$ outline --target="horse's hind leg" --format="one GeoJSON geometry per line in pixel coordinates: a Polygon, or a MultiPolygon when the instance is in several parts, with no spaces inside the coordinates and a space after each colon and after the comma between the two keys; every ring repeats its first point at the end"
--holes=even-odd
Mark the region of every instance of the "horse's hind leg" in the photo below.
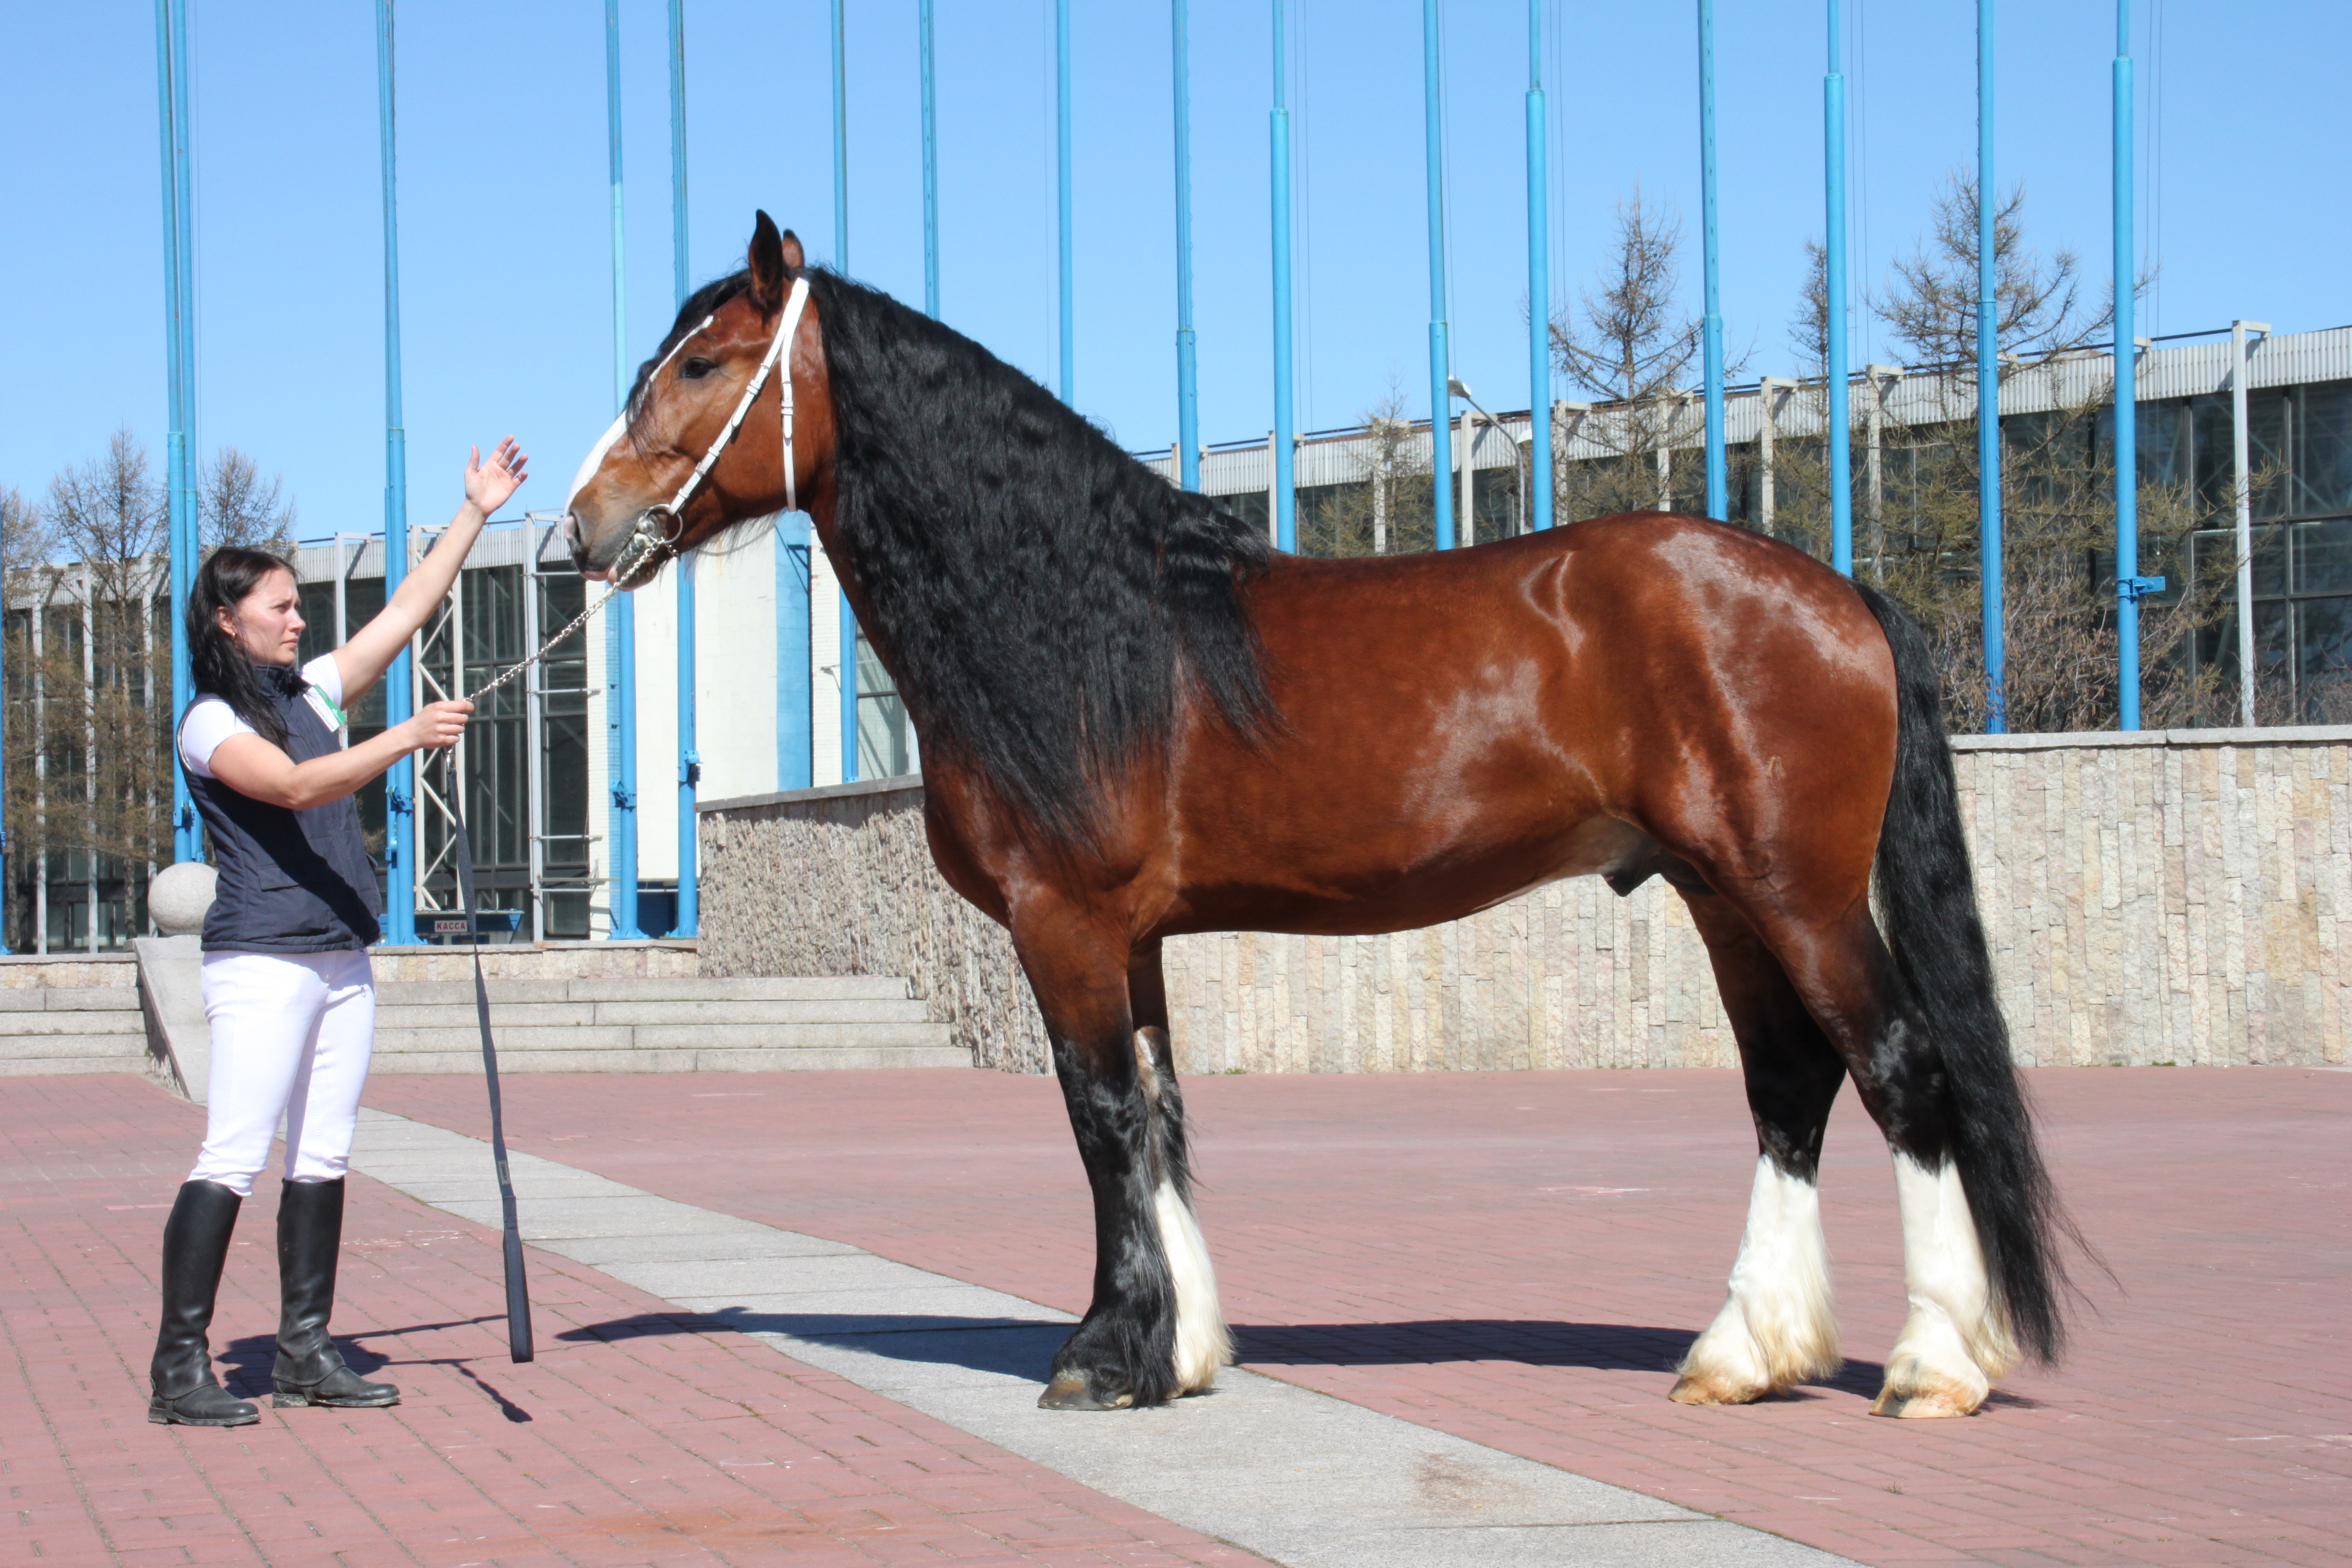
{"type": "Polygon", "coordinates": [[[1150,970],[1131,993],[1128,943],[1122,932],[1091,930],[1083,916],[1058,910],[1053,918],[1014,919],[1015,942],[1046,1021],[1056,1072],[1095,1202],[1097,1258],[1090,1308],[1078,1328],[1056,1352],[1042,1407],[1094,1410],[1154,1405],[1208,1386],[1230,1355],[1206,1251],[1191,1211],[1181,1105],[1167,1036],[1155,949],[1133,961],[1150,970]]]}
{"type": "Polygon", "coordinates": [[[1888,1357],[1875,1414],[1907,1416],[1962,1415],[1974,1412],[2019,1356],[2008,1319],[1990,1280],[1977,1223],[1962,1184],[1961,1160],[1969,1154],[1949,1064],[1886,949],[1866,906],[1858,906],[1841,919],[1802,926],[1765,911],[1759,917],[1793,984],[1846,1064],[1866,1108],[1888,1142],[1894,1163],[1905,1247],[1905,1279],[1909,1309],[1905,1326],[1888,1357]]]}
{"type": "Polygon", "coordinates": [[[1818,1163],[1830,1109],[1844,1076],[1843,1064],[1806,1008],[1782,968],[1744,917],[1718,895],[1685,895],[1708,951],[1739,1049],[1759,1152],[1745,1230],[1724,1307],[1685,1357],[1671,1398],[1687,1404],[1743,1404],[1835,1371],[1841,1359],[1817,1190],[1818,1163]]]}

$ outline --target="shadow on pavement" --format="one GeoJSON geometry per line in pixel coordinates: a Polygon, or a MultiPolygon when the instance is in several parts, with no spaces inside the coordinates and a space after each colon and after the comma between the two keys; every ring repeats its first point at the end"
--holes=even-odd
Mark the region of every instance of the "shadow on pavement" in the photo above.
{"type": "Polygon", "coordinates": [[[954,1365],[971,1370],[1044,1381],[1054,1352],[1075,1325],[1012,1319],[932,1315],[790,1313],[724,1309],[714,1312],[647,1315],[579,1327],[555,1336],[563,1341],[608,1341],[648,1335],[707,1332],[714,1329],[777,1335],[863,1352],[898,1361],[954,1365]]]}
{"type": "MultiPolygon", "coordinates": [[[[1622,1324],[1502,1320],[1439,1320],[1423,1321],[1290,1325],[1236,1325],[1237,1361],[1244,1366],[1367,1366],[1485,1362],[1672,1374],[1696,1336],[1689,1330],[1622,1324]]],[[[648,1315],[574,1328],[555,1337],[571,1342],[726,1331],[782,1335],[906,1362],[937,1363],[1042,1381],[1071,1325],[998,1318],[914,1315],[782,1313],[725,1309],[713,1312],[648,1315]]],[[[1849,1360],[1837,1375],[1809,1385],[1874,1395],[1884,1375],[1879,1363],[1849,1360]]]]}
{"type": "MultiPolygon", "coordinates": [[[[1234,1331],[1239,1363],[1268,1366],[1365,1366],[1479,1362],[1669,1373],[1675,1372],[1696,1335],[1689,1330],[1621,1324],[1500,1320],[1439,1320],[1410,1322],[1237,1326],[1234,1331]]],[[[1804,1385],[1874,1396],[1885,1376],[1881,1363],[1849,1359],[1836,1374],[1804,1385]]]]}

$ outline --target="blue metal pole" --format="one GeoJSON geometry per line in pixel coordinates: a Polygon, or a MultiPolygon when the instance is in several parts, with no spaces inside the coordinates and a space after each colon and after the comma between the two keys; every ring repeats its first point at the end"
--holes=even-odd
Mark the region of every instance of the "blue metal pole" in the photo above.
{"type": "Polygon", "coordinates": [[[805,789],[814,784],[811,647],[811,532],[806,514],[793,511],[777,519],[775,541],[777,741],[777,789],[805,789]]]}
{"type": "MultiPolygon", "coordinates": [[[[848,204],[845,0],[833,0],[831,14],[835,238],[835,267],[845,274],[848,271],[848,204]]],[[[854,782],[859,777],[858,731],[857,628],[855,613],[845,589],[838,590],[837,621],[838,625],[837,676],[842,783],[854,782]]]]}
{"type": "Polygon", "coordinates": [[[2000,734],[2006,731],[2005,578],[2002,503],[2002,459],[1999,419],[1999,341],[1996,216],[1999,204],[1994,155],[1994,0],[1978,0],[1979,91],[1977,396],[1980,522],[1980,579],[1983,655],[1987,689],[1986,731],[2000,734]]]}
{"type": "Polygon", "coordinates": [[[925,287],[926,313],[937,320],[940,315],[939,255],[933,0],[919,0],[919,56],[920,59],[925,287]]]}
{"type": "Polygon", "coordinates": [[[1832,564],[1841,574],[1852,576],[1851,461],[1848,372],[1845,205],[1845,123],[1843,79],[1840,69],[1840,15],[1838,0],[1828,0],[1828,69],[1824,83],[1826,221],[1825,272],[1829,441],[1831,458],[1832,564]]]}
{"type": "Polygon", "coordinates": [[[1273,264],[1275,443],[1273,455],[1276,545],[1282,551],[1296,551],[1296,475],[1293,395],[1293,344],[1289,117],[1286,102],[1285,0],[1273,0],[1273,51],[1274,102],[1270,119],[1273,264]]]}
{"type": "Polygon", "coordinates": [[[674,290],[677,303],[681,306],[691,292],[688,229],[688,176],[684,0],[668,0],[670,110],[674,290]]]}
{"type": "Polygon", "coordinates": [[[1192,311],[1192,226],[1190,174],[1188,16],[1186,0],[1171,0],[1171,50],[1173,82],[1178,323],[1176,336],[1179,426],[1178,466],[1181,487],[1188,491],[1199,489],[1199,447],[1197,433],[1197,383],[1192,311]]]}
{"type": "Polygon", "coordinates": [[[1451,453],[1450,369],[1445,304],[1445,247],[1443,188],[1443,134],[1438,0],[1423,0],[1426,174],[1429,253],[1432,474],[1435,548],[1453,549],[1455,542],[1451,453]]]}
{"type": "MultiPolygon", "coordinates": [[[[678,755],[677,888],[674,938],[694,938],[698,932],[698,853],[696,804],[699,773],[696,701],[698,627],[694,559],[690,554],[678,559],[676,576],[677,747],[678,755]]],[[[690,290],[684,0],[669,0],[671,170],[673,185],[673,255],[675,300],[681,308],[690,290]]]]}
{"type": "Polygon", "coordinates": [[[1720,308],[1714,40],[1714,0],[1698,0],[1703,237],[1703,363],[1705,414],[1705,507],[1707,517],[1725,520],[1728,510],[1725,431],[1723,326],[1720,308]]]}
{"type": "Polygon", "coordinates": [[[2128,40],[2130,0],[2116,0],[2117,52],[2113,66],[2113,155],[2115,344],[2115,417],[2119,728],[2129,732],[2141,727],[2137,599],[2145,594],[2163,591],[2163,579],[2139,576],[2137,524],[2136,362],[2133,156],[2133,76],[2128,40]]]}
{"type": "Polygon", "coordinates": [[[847,137],[845,85],[845,0],[833,0],[830,7],[832,77],[833,188],[835,228],[835,268],[845,274],[848,271],[847,137]]]}
{"type": "Polygon", "coordinates": [[[1528,225],[1529,253],[1530,446],[1532,489],[1530,518],[1533,528],[1547,529],[1553,525],[1553,503],[1550,354],[1549,340],[1548,177],[1546,135],[1546,106],[1541,77],[1543,0],[1529,0],[1529,89],[1527,98],[1528,225]]]}
{"type": "Polygon", "coordinates": [[[1071,67],[1069,0],[1056,0],[1056,76],[1058,248],[1059,259],[1059,393],[1066,404],[1073,404],[1075,381],[1071,92],[1071,67]]]}
{"type": "MultiPolygon", "coordinates": [[[[193,697],[190,654],[182,630],[194,564],[187,537],[191,531],[186,510],[187,422],[183,402],[180,190],[179,82],[172,0],[156,0],[157,54],[163,235],[167,379],[167,493],[173,716],[184,712],[193,697]]],[[[175,862],[201,858],[202,852],[191,795],[175,746],[172,755],[173,853],[175,862]]]]}
{"type": "MultiPolygon", "coordinates": [[[[384,257],[384,312],[386,396],[386,471],[383,578],[387,603],[405,577],[408,546],[404,435],[402,398],[397,235],[394,0],[377,0],[381,168],[384,257]]],[[[414,812],[414,763],[406,757],[393,765],[386,775],[386,942],[400,946],[416,941],[415,917],[416,826],[414,812]]],[[[410,653],[404,647],[384,676],[386,727],[404,723],[412,710],[410,653]]]]}
{"type": "MultiPolygon", "coordinates": [[[[633,595],[616,594],[607,619],[607,724],[610,774],[608,937],[618,940],[643,939],[638,919],[638,890],[635,627],[633,595]]],[[[605,18],[608,110],[608,146],[613,234],[614,342],[616,407],[625,407],[630,382],[625,315],[624,197],[618,0],[605,0],[605,18]]]]}

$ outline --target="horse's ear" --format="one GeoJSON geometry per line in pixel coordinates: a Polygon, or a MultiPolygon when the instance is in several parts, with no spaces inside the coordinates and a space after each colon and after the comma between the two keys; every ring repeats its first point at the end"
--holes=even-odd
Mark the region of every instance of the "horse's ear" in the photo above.
{"type": "Polygon", "coordinates": [[[754,297],[764,311],[772,311],[780,307],[790,274],[803,265],[804,257],[797,238],[788,232],[781,233],[769,215],[762,210],[757,212],[753,235],[749,247],[748,267],[752,281],[754,297]]]}

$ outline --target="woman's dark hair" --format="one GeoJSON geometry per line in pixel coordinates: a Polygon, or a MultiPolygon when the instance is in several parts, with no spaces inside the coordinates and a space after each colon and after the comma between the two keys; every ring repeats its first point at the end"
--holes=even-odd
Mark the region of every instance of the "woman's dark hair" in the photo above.
{"type": "Polygon", "coordinates": [[[217,696],[262,737],[283,748],[288,734],[265,685],[268,676],[250,660],[235,638],[219,627],[218,612],[226,610],[234,621],[240,604],[271,574],[282,571],[299,581],[292,563],[273,552],[237,546],[221,546],[197,569],[188,599],[184,632],[188,641],[194,689],[200,694],[217,696]]]}

